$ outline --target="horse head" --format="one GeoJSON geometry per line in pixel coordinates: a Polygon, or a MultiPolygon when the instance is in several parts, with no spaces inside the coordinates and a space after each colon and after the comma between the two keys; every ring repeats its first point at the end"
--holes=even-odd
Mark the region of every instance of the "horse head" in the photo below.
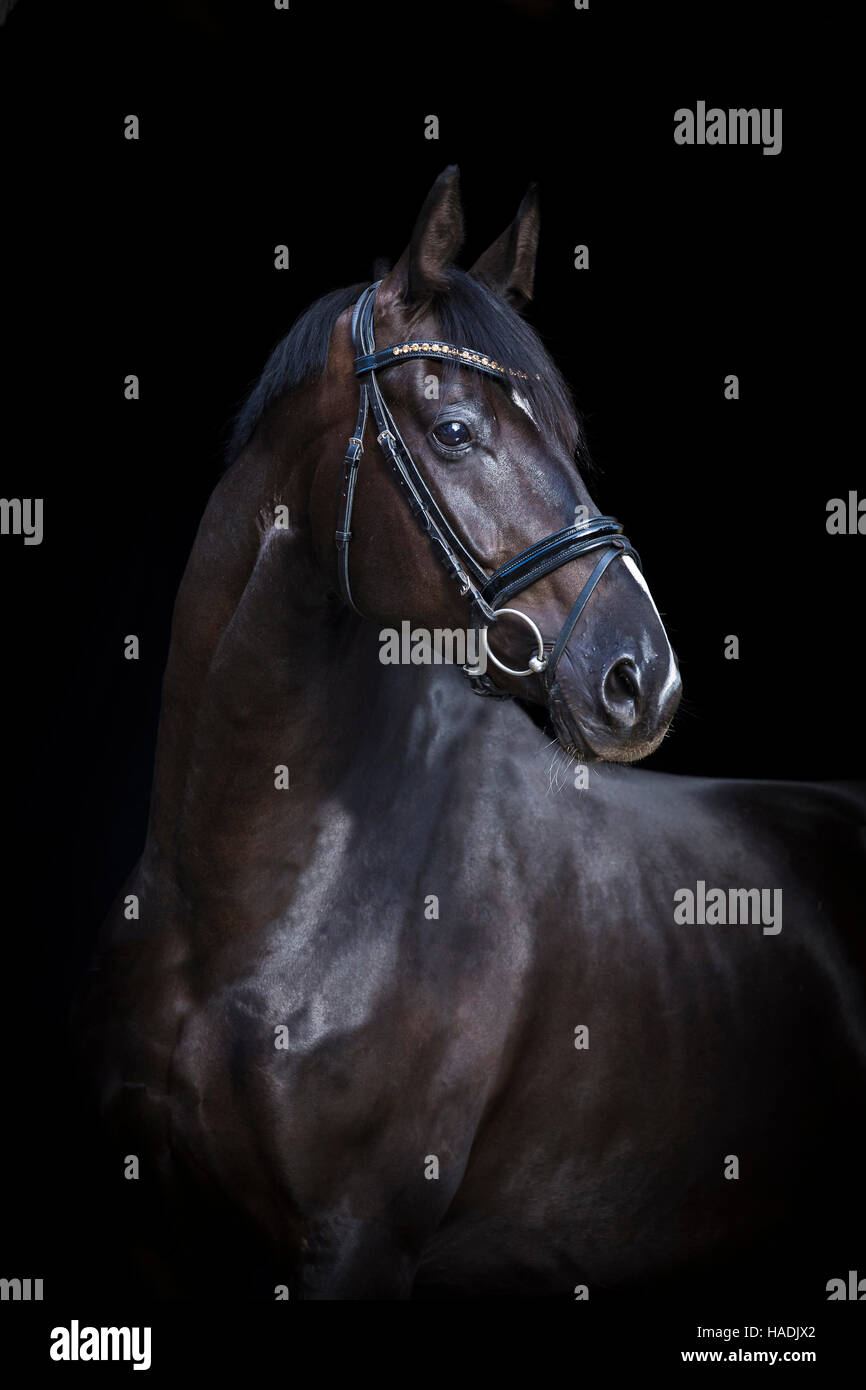
{"type": "Polygon", "coordinates": [[[337,318],[321,388],[323,400],[341,404],[360,389],[361,407],[340,478],[330,441],[315,472],[312,499],[313,530],[322,564],[334,570],[347,605],[379,626],[407,621],[427,631],[480,627],[491,666],[475,688],[546,706],[559,741],[574,756],[624,761],[645,757],[661,742],[679,702],[681,686],[677,663],[634,551],[613,518],[601,518],[574,459],[586,450],[568,388],[538,337],[521,316],[532,297],[539,222],[537,193],[530,188],[513,222],[467,273],[453,264],[463,240],[463,219],[456,167],[440,175],[424,203],[408,245],[392,269],[337,318]],[[334,495],[341,498],[334,546],[334,495]]]}

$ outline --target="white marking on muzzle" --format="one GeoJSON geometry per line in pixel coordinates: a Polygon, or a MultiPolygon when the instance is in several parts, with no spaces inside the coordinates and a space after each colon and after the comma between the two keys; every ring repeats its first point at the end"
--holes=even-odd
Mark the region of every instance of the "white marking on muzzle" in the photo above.
{"type": "Polygon", "coordinates": [[[664,625],[644,576],[630,555],[623,556],[623,562],[631,574],[646,594],[658,619],[667,644],[669,655],[669,661],[668,670],[664,685],[659,696],[659,706],[663,705],[671,688],[679,677],[674,656],[664,625]]]}

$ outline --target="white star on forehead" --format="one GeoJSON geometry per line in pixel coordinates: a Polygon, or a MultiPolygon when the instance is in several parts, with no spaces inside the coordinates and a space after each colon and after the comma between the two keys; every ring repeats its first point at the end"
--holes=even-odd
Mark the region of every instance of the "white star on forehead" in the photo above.
{"type": "Polygon", "coordinates": [[[528,400],[514,389],[512,387],[511,395],[514,402],[530,419],[538,428],[537,422],[530,407],[528,400]]]}

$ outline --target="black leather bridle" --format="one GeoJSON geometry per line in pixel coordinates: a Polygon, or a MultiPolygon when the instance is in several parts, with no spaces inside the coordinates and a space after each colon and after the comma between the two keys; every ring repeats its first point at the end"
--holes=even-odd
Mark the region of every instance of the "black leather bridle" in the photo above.
{"type": "MultiPolygon", "coordinates": [[[[368,413],[372,412],[378,441],[421,530],[426,533],[440,562],[470,600],[487,655],[502,671],[519,676],[538,674],[549,691],[556,668],[584,608],[608,566],[619,557],[630,553],[640,565],[639,556],[623,533],[623,526],[611,516],[597,516],[579,525],[571,525],[543,539],[489,574],[474,558],[441,511],[418,468],[381,393],[377,373],[404,361],[417,358],[448,361],[483,372],[504,383],[527,378],[526,372],[502,365],[487,354],[431,339],[406,341],[376,351],[374,335],[374,312],[378,282],[365,290],[353,311],[352,338],[355,354],[354,371],[360,382],[360,401],[356,426],[345,457],[336,534],[338,580],[342,597],[359,616],[363,616],[353,601],[349,576],[350,523],[368,413]],[[595,549],[604,550],[567,617],[549,657],[544,655],[544,640],[534,621],[521,611],[505,607],[507,600],[563,565],[595,549]],[[487,628],[506,612],[522,619],[535,633],[537,649],[525,670],[517,671],[501,662],[487,646],[487,628]]],[[[508,694],[477,668],[463,667],[476,693],[508,698],[508,694]]]]}

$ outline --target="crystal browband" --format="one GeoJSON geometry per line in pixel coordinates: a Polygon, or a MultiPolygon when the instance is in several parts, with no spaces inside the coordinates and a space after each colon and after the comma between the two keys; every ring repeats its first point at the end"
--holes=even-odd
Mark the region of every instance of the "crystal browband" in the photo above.
{"type": "Polygon", "coordinates": [[[499,379],[510,377],[528,380],[530,376],[527,372],[502,365],[488,355],[470,349],[462,348],[443,342],[429,341],[407,341],[384,349],[356,357],[354,365],[355,376],[361,376],[372,370],[380,370],[406,358],[455,359],[462,365],[468,365],[499,379]]]}

